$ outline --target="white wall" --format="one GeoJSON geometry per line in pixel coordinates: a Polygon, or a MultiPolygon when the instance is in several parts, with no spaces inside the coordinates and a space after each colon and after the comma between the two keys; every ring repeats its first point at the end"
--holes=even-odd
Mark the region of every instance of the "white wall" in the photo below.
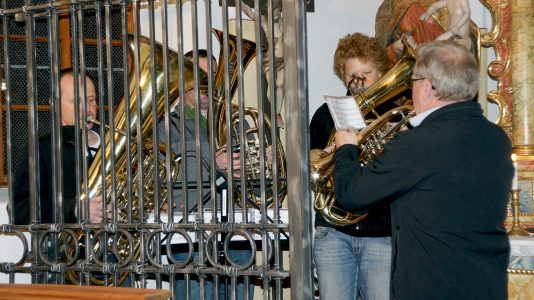
{"type": "MultiPolygon", "coordinates": [[[[0,235],[0,263],[15,263],[19,261],[22,257],[23,245],[18,237],[4,235],[0,235]]],[[[6,208],[8,200],[8,195],[7,188],[0,188],[0,226],[9,222],[8,216],[6,208]]],[[[15,282],[20,283],[31,283],[31,278],[29,274],[15,274],[15,282]]],[[[0,273],[0,283],[5,283],[9,282],[9,276],[4,273],[0,273]]]]}
{"type": "Polygon", "coordinates": [[[324,102],[324,95],[344,96],[346,91],[343,84],[335,75],[333,71],[333,56],[339,39],[350,33],[359,32],[373,36],[374,34],[374,16],[382,1],[368,0],[347,0],[325,1],[315,0],[315,12],[307,14],[308,38],[308,63],[310,114],[310,121],[314,111],[324,102]]]}

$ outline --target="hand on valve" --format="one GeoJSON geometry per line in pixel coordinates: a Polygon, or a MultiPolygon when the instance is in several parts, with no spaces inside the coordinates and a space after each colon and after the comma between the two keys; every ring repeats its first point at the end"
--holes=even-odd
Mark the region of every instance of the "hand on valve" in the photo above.
{"type": "MultiPolygon", "coordinates": [[[[225,173],[229,172],[228,171],[229,166],[228,155],[226,150],[227,148],[225,144],[223,147],[216,152],[216,163],[218,168],[225,173]]],[[[240,175],[241,163],[239,157],[240,156],[239,152],[236,152],[232,153],[232,159],[233,177],[238,178],[240,178],[241,174],[240,175]]]]}
{"type": "Polygon", "coordinates": [[[350,129],[346,130],[338,130],[335,135],[335,147],[338,148],[346,144],[352,144],[357,146],[361,138],[359,134],[359,131],[355,129],[350,129]]]}

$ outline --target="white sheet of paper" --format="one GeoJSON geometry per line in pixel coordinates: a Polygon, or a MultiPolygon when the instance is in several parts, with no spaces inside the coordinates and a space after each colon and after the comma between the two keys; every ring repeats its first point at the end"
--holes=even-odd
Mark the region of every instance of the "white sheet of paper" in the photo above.
{"type": "Polygon", "coordinates": [[[324,96],[329,109],[331,115],[334,121],[337,130],[358,129],[366,128],[366,123],[356,102],[352,96],[344,96],[340,97],[336,96],[324,96]]]}

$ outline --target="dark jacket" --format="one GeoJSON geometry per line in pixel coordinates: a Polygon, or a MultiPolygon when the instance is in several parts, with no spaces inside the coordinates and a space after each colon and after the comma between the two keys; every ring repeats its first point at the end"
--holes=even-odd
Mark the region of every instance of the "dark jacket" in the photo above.
{"type": "MultiPolygon", "coordinates": [[[[316,212],[315,217],[315,226],[330,227],[349,235],[353,236],[378,237],[391,236],[391,229],[390,210],[389,205],[384,205],[372,211],[361,221],[356,224],[348,226],[334,226],[326,221],[320,212],[316,212]]],[[[324,149],[328,144],[329,137],[335,127],[327,105],[326,103],[317,109],[312,118],[310,125],[310,149],[324,149]]]]}
{"type": "Polygon", "coordinates": [[[401,133],[387,144],[382,155],[362,168],[358,161],[358,148],[352,145],[345,145],[339,148],[335,155],[334,181],[338,200],[345,209],[358,212],[365,211],[383,203],[391,203],[393,237],[392,286],[392,298],[397,299],[485,299],[507,299],[507,268],[509,256],[509,241],[504,225],[507,201],[514,170],[511,159],[511,144],[504,131],[484,117],[478,103],[467,101],[446,105],[427,116],[419,126],[401,133]]]}
{"type": "MultiPolygon", "coordinates": [[[[72,223],[78,221],[75,214],[76,204],[76,187],[79,183],[76,178],[75,153],[75,145],[74,126],[62,126],[62,163],[63,185],[63,201],[64,223],[72,223]]],[[[41,223],[52,223],[55,209],[53,199],[53,179],[54,177],[52,161],[52,141],[50,133],[39,138],[39,163],[40,201],[41,223]]],[[[34,170],[29,170],[28,159],[28,147],[26,146],[19,165],[16,171],[13,182],[14,186],[14,216],[13,220],[14,224],[20,225],[29,224],[30,220],[30,207],[29,174],[34,170]]],[[[89,157],[89,166],[92,161],[92,157],[89,157]]]]}
{"type": "MultiPolygon", "coordinates": [[[[179,169],[179,173],[174,183],[173,196],[177,211],[181,211],[185,206],[190,213],[197,209],[198,202],[197,172],[196,167],[198,162],[196,155],[196,128],[194,116],[188,115],[187,110],[190,114],[194,114],[194,110],[186,108],[185,119],[184,121],[185,125],[183,136],[185,143],[185,152],[186,160],[182,159],[179,169]],[[184,168],[183,164],[184,160],[186,165],[187,195],[187,205],[185,205],[184,184],[182,183],[184,168]]],[[[200,152],[201,158],[200,162],[202,183],[201,192],[204,205],[211,205],[211,190],[210,165],[209,138],[207,129],[201,125],[200,130],[198,134],[200,143],[200,152]]],[[[171,143],[171,148],[176,155],[181,157],[182,136],[181,131],[180,109],[178,108],[170,114],[170,127],[169,127],[171,143]]],[[[220,170],[216,169],[216,178],[213,180],[219,193],[222,189],[226,189],[227,183],[226,177],[220,170]]],[[[160,143],[166,143],[165,128],[165,121],[163,120],[158,123],[159,131],[158,139],[160,143]]],[[[207,120],[201,116],[202,119],[207,126],[207,120]]],[[[245,129],[249,126],[245,124],[245,129]]],[[[233,139],[234,143],[237,141],[233,139]]]]}
{"type": "MultiPolygon", "coordinates": [[[[197,176],[196,167],[197,163],[196,156],[196,144],[195,119],[187,116],[184,121],[185,125],[185,130],[183,135],[185,140],[185,159],[181,160],[182,164],[185,160],[187,170],[186,177],[188,190],[187,201],[187,206],[188,210],[197,208],[198,202],[198,197],[197,176]]],[[[201,194],[203,198],[208,199],[210,195],[209,158],[209,148],[207,131],[201,129],[198,134],[199,135],[201,156],[201,170],[202,190],[201,194]]],[[[181,150],[182,142],[179,110],[177,106],[177,110],[170,114],[170,124],[171,148],[176,155],[181,156],[181,150]]],[[[182,181],[184,168],[181,164],[179,169],[179,173],[176,180],[177,185],[173,190],[173,197],[175,201],[176,210],[181,211],[185,206],[185,198],[183,194],[184,186],[182,181]]],[[[165,121],[161,120],[158,125],[159,127],[159,136],[158,138],[160,143],[165,143],[166,139],[165,134],[165,121]]]]}

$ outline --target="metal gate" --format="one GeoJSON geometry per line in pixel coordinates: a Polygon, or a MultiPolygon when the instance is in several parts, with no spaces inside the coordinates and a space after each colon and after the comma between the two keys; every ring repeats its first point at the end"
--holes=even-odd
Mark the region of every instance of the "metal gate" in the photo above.
{"type": "Polygon", "coordinates": [[[313,299],[311,261],[311,212],[308,173],[306,20],[304,1],[164,1],[3,0],[0,12],[2,19],[2,118],[8,186],[10,223],[1,226],[1,234],[19,237],[23,247],[22,259],[17,262],[1,262],[0,271],[9,274],[10,283],[16,283],[28,273],[32,283],[45,283],[165,288],[172,291],[175,298],[244,299],[260,295],[265,299],[280,299],[289,294],[292,299],[313,299]]]}

